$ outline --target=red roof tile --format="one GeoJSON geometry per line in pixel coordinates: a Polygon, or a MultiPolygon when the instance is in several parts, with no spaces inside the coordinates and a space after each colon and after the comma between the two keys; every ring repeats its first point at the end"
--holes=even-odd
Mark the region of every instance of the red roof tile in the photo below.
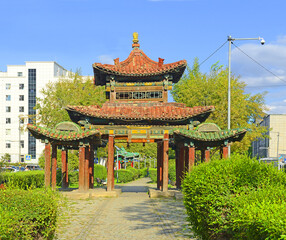
{"type": "Polygon", "coordinates": [[[73,112],[77,112],[85,116],[94,117],[104,119],[111,119],[134,120],[182,120],[186,119],[206,113],[212,112],[214,110],[214,106],[192,107],[186,107],[185,104],[177,103],[160,103],[162,102],[154,103],[111,103],[107,102],[103,104],[102,108],[93,105],[91,106],[68,106],[66,110],[73,112]]]}
{"type": "Polygon", "coordinates": [[[187,64],[186,60],[183,60],[172,63],[167,64],[163,64],[163,60],[159,60],[158,62],[152,60],[141,50],[137,48],[134,48],[126,60],[119,62],[118,58],[114,60],[116,65],[97,63],[93,63],[93,67],[101,71],[108,73],[117,75],[136,76],[161,75],[181,68],[185,69],[187,64]]]}

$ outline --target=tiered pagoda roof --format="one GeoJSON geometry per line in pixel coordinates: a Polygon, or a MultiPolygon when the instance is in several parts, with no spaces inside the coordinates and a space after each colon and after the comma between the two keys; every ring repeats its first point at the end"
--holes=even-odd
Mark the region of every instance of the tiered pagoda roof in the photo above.
{"type": "Polygon", "coordinates": [[[186,107],[185,104],[179,103],[163,103],[159,102],[145,103],[115,103],[105,102],[102,107],[94,106],[68,106],[66,109],[70,116],[72,121],[77,122],[86,119],[86,117],[89,117],[92,124],[92,118],[96,119],[107,120],[111,121],[115,120],[118,122],[122,121],[129,122],[151,121],[158,124],[167,122],[171,123],[178,124],[186,122],[188,124],[190,119],[195,118],[201,122],[205,120],[214,109],[214,106],[192,107],[186,107]]]}
{"type": "Polygon", "coordinates": [[[156,81],[156,76],[161,76],[172,72],[173,80],[171,80],[175,83],[179,81],[187,65],[186,60],[183,60],[168,64],[164,64],[164,59],[158,57],[158,62],[151,59],[139,48],[140,46],[138,41],[132,45],[133,49],[127,59],[121,62],[120,63],[119,58],[114,59],[114,65],[109,64],[95,63],[93,65],[95,80],[96,85],[106,85],[106,75],[115,75],[117,80],[128,81],[143,81],[151,77],[153,81],[156,81]]]}

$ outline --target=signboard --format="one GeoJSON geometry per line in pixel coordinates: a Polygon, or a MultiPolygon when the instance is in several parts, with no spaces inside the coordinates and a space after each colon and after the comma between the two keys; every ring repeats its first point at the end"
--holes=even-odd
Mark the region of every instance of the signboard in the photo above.
{"type": "Polygon", "coordinates": [[[25,161],[31,161],[31,155],[25,155],[25,161]]]}
{"type": "Polygon", "coordinates": [[[286,162],[286,154],[279,154],[279,157],[278,155],[279,162],[286,162]]]}

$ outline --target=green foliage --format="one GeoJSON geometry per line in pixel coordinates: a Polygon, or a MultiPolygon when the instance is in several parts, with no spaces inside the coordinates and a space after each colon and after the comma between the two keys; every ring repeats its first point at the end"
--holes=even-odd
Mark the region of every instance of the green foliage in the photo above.
{"type": "Polygon", "coordinates": [[[134,175],[132,171],[125,169],[127,170],[123,169],[120,169],[114,172],[114,176],[116,179],[117,175],[117,171],[118,173],[118,178],[119,182],[124,183],[129,182],[134,180],[134,175]]]}
{"type": "Polygon", "coordinates": [[[38,169],[37,171],[33,171],[15,172],[11,172],[13,173],[8,172],[1,174],[2,178],[2,182],[3,181],[7,182],[5,184],[8,188],[13,189],[21,189],[25,190],[30,189],[40,188],[44,187],[44,180],[45,176],[44,175],[44,171],[39,171],[38,169]]]}
{"type": "Polygon", "coordinates": [[[139,177],[146,177],[147,175],[147,168],[141,168],[143,169],[138,169],[139,171],[139,177]]]}
{"type": "Polygon", "coordinates": [[[140,171],[130,166],[126,168],[128,169],[127,170],[131,171],[133,174],[133,178],[134,180],[138,178],[139,178],[140,174],[140,171]]]}
{"type": "Polygon", "coordinates": [[[94,179],[98,178],[101,179],[106,179],[107,177],[107,171],[106,167],[98,164],[95,164],[94,167],[94,179]]]}
{"type": "MultiPolygon", "coordinates": [[[[187,69],[187,72],[177,84],[175,84],[172,92],[174,100],[177,102],[185,103],[188,107],[201,106],[215,106],[215,110],[206,121],[215,123],[223,129],[227,129],[228,93],[228,69],[222,67],[217,64],[213,65],[209,74],[201,73],[199,69],[198,60],[195,59],[193,67],[187,69]]],[[[234,143],[232,149],[233,151],[246,152],[251,145],[251,143],[255,138],[264,137],[261,135],[267,131],[266,127],[258,126],[254,123],[254,120],[259,119],[265,115],[265,110],[266,110],[264,98],[266,93],[261,93],[253,95],[245,93],[246,84],[233,75],[231,77],[231,128],[245,128],[250,130],[241,142],[234,143]]]]}
{"type": "Polygon", "coordinates": [[[172,183],[173,185],[176,181],[176,164],[175,159],[169,159],[168,171],[168,175],[169,179],[172,183]]]}
{"type": "Polygon", "coordinates": [[[157,169],[155,168],[149,168],[149,177],[150,177],[152,182],[155,183],[157,182],[157,169]]]}
{"type": "MultiPolygon", "coordinates": [[[[233,155],[230,159],[224,160],[216,160],[196,166],[190,173],[186,175],[183,183],[184,203],[187,210],[188,218],[194,232],[203,239],[261,239],[268,234],[276,236],[282,232],[286,233],[285,223],[281,231],[277,231],[277,224],[272,221],[270,217],[273,211],[279,208],[277,204],[285,199],[286,185],[286,176],[284,172],[280,172],[271,166],[259,162],[244,155],[233,155]],[[276,194],[271,195],[271,191],[280,189],[276,194]],[[263,225],[261,222],[263,219],[267,221],[263,225]],[[254,236],[256,231],[256,238],[249,237],[254,236]],[[248,228],[245,234],[243,231],[248,228]]],[[[283,213],[275,215],[275,221],[285,221],[283,213]]],[[[268,238],[271,239],[279,239],[277,238],[268,238]]]]}
{"type": "Polygon", "coordinates": [[[70,121],[68,114],[64,108],[68,105],[81,105],[85,106],[92,105],[100,105],[106,101],[106,98],[103,86],[94,86],[93,82],[91,78],[85,79],[78,73],[74,73],[76,74],[72,74],[67,78],[62,78],[55,82],[51,82],[47,84],[45,88],[41,90],[42,98],[38,98],[36,108],[39,114],[38,117],[38,123],[39,123],[47,127],[53,128],[57,123],[64,121],[70,121]]]}
{"type": "Polygon", "coordinates": [[[28,239],[53,239],[54,234],[56,227],[58,202],[59,198],[57,194],[49,190],[35,190],[31,191],[17,190],[3,190],[0,195],[0,217],[1,221],[0,234],[0,239],[28,239]]]}
{"type": "Polygon", "coordinates": [[[6,163],[10,162],[11,158],[10,154],[6,153],[2,156],[1,155],[0,162],[0,167],[3,167],[6,163]]]}

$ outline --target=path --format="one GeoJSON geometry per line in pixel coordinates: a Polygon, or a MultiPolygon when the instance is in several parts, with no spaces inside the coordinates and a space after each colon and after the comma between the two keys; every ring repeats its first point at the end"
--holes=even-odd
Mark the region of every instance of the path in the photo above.
{"type": "Polygon", "coordinates": [[[147,193],[150,179],[144,178],[121,186],[122,190],[122,194],[117,198],[103,198],[92,200],[73,200],[69,201],[68,211],[65,217],[65,222],[61,222],[56,234],[56,239],[61,239],[90,240],[94,239],[99,240],[143,240],[155,239],[160,240],[175,239],[177,240],[190,239],[191,233],[186,227],[184,208],[182,200],[166,199],[150,199],[147,193]]]}

